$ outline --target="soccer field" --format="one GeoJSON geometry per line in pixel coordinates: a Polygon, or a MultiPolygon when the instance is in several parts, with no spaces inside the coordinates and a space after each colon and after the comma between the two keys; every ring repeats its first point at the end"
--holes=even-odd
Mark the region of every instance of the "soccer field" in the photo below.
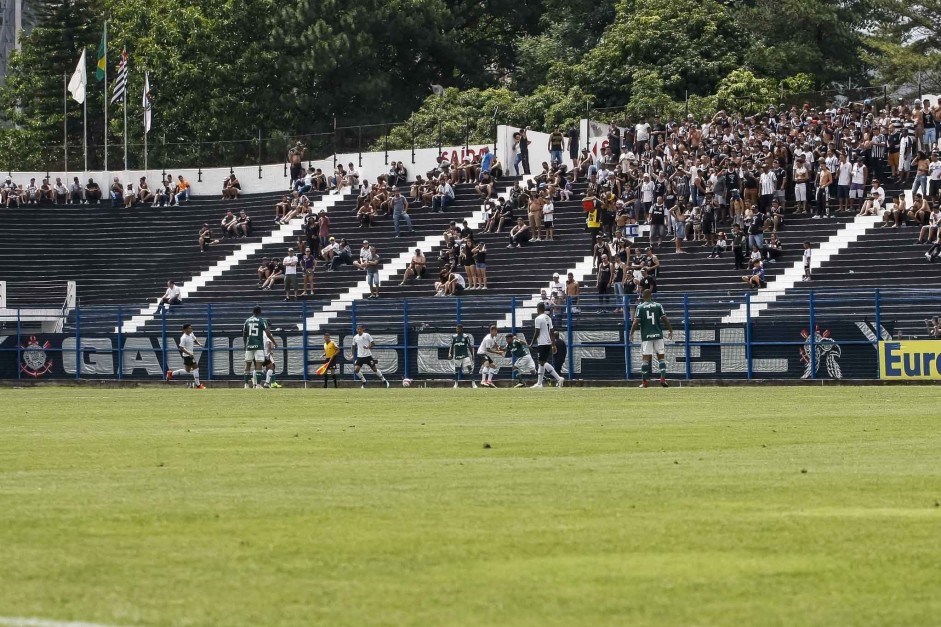
{"type": "Polygon", "coordinates": [[[338,626],[545,625],[820,625],[936,625],[941,618],[941,473],[937,389],[922,387],[462,390],[189,390],[170,385],[166,390],[28,389],[0,393],[0,616],[113,625],[338,626]]]}

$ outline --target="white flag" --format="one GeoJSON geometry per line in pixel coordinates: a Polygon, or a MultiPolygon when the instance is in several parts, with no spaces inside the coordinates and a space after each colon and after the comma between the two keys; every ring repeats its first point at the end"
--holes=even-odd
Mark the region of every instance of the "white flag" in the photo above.
{"type": "Polygon", "coordinates": [[[145,125],[145,133],[148,133],[151,128],[151,106],[152,106],[150,94],[149,79],[149,73],[145,73],[145,80],[142,103],[144,109],[145,125]]]}
{"type": "Polygon", "coordinates": [[[68,90],[75,101],[81,103],[85,102],[87,77],[86,72],[86,60],[85,51],[83,51],[77,67],[68,84],[68,90]]]}

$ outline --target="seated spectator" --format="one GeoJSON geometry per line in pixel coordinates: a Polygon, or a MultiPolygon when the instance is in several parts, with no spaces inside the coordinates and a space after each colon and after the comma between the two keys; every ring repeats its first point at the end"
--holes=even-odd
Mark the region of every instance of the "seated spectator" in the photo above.
{"type": "Polygon", "coordinates": [[[433,213],[443,213],[450,203],[454,200],[455,194],[454,190],[450,182],[446,178],[441,178],[439,184],[435,193],[432,197],[431,208],[433,213]]]}
{"type": "MultiPolygon", "coordinates": [[[[275,207],[276,213],[275,222],[280,223],[285,215],[291,211],[292,199],[289,195],[282,196],[281,202],[276,203],[275,207]]],[[[296,191],[291,193],[296,195],[296,191]]]]}
{"type": "Polygon", "coordinates": [[[257,269],[258,287],[261,288],[274,269],[274,262],[268,257],[263,257],[261,263],[257,269]]]}
{"type": "Polygon", "coordinates": [[[514,224],[513,207],[510,202],[504,202],[502,197],[499,197],[497,206],[498,218],[496,222],[496,229],[492,232],[499,233],[501,232],[505,224],[514,224]]]}
{"type": "Polygon", "coordinates": [[[357,212],[356,216],[359,223],[359,228],[369,228],[373,226],[376,218],[376,210],[374,206],[368,202],[363,204],[357,212]]]}
{"type": "Polygon", "coordinates": [[[245,210],[241,210],[237,219],[235,227],[236,238],[241,237],[247,238],[251,235],[252,229],[252,221],[245,210]]]}
{"type": "Polygon", "coordinates": [[[205,252],[206,248],[211,245],[215,245],[221,242],[217,239],[213,239],[211,229],[208,223],[204,223],[199,232],[198,237],[198,244],[201,252],[205,252]]]}
{"type": "Polygon", "coordinates": [[[126,187],[123,199],[125,208],[130,208],[134,206],[137,200],[137,195],[134,193],[133,186],[130,182],[126,187]]]}
{"type": "Polygon", "coordinates": [[[84,189],[85,201],[89,204],[99,204],[102,197],[102,191],[98,184],[90,177],[84,189]]]}
{"type": "Polygon", "coordinates": [[[8,208],[12,205],[18,207],[26,204],[25,195],[25,191],[21,185],[14,185],[8,190],[4,190],[3,198],[5,206],[8,208]]]}
{"type": "Polygon", "coordinates": [[[40,201],[46,201],[51,203],[55,203],[55,191],[48,178],[44,178],[39,191],[40,197],[40,201]]]}
{"type": "MultiPolygon", "coordinates": [[[[74,177],[72,182],[69,187],[69,194],[68,199],[71,204],[84,204],[86,201],[83,196],[83,187],[80,182],[78,177],[74,177]]],[[[100,190],[99,192],[99,198],[100,196],[100,190]]]]}
{"type": "Polygon", "coordinates": [[[765,277],[765,272],[761,261],[760,259],[752,262],[752,268],[750,274],[741,277],[743,282],[747,283],[750,288],[758,289],[766,286],[765,277]]]}
{"type": "Polygon", "coordinates": [[[140,177],[138,187],[137,198],[142,204],[146,204],[154,200],[154,192],[150,189],[145,177],[140,177]]]}
{"type": "Polygon", "coordinates": [[[315,171],[314,168],[310,167],[303,176],[299,177],[294,182],[293,189],[294,193],[305,194],[309,192],[313,189],[313,180],[315,171]]]}
{"type": "Polygon", "coordinates": [[[883,224],[882,228],[898,228],[902,222],[906,213],[905,208],[905,200],[904,195],[900,195],[892,205],[886,204],[885,209],[882,214],[883,220],[883,224]]]}
{"type": "Polygon", "coordinates": [[[238,237],[237,224],[237,219],[231,210],[228,210],[220,223],[223,233],[223,238],[231,237],[236,238],[238,237]]]}
{"type": "Polygon", "coordinates": [[[934,318],[930,318],[925,320],[927,330],[929,339],[941,339],[941,317],[935,316],[934,318]]]}
{"type": "Polygon", "coordinates": [[[524,222],[522,216],[517,219],[517,224],[511,230],[509,234],[510,243],[506,248],[526,246],[531,239],[531,232],[529,226],[524,222]]]}
{"type": "Polygon", "coordinates": [[[878,215],[882,209],[885,199],[885,192],[877,179],[872,180],[872,187],[870,192],[863,204],[858,215],[863,216],[874,216],[878,215]]]}
{"type": "Polygon", "coordinates": [[[222,199],[237,199],[241,193],[241,186],[235,174],[233,173],[224,180],[222,192],[222,199]]]}
{"type": "Polygon", "coordinates": [[[424,278],[426,269],[426,258],[420,249],[416,249],[412,258],[404,273],[403,279],[400,285],[412,284],[416,280],[424,278]]]}
{"type": "Polygon", "coordinates": [[[360,176],[359,172],[355,169],[354,165],[351,161],[348,165],[348,169],[346,172],[345,180],[344,182],[345,186],[352,188],[359,186],[360,182],[360,176]]]}
{"type": "Polygon", "coordinates": [[[29,184],[25,187],[26,196],[25,200],[26,204],[30,204],[37,205],[41,199],[39,188],[36,184],[35,178],[31,178],[29,184]]]}
{"type": "Polygon", "coordinates": [[[312,178],[312,188],[314,191],[323,192],[327,191],[328,186],[327,182],[327,178],[321,168],[315,169],[314,175],[312,178]]]}
{"type": "Polygon", "coordinates": [[[466,284],[463,276],[459,273],[450,273],[444,288],[446,296],[460,296],[466,291],[466,284]]]}
{"type": "Polygon", "coordinates": [[[935,239],[938,233],[939,226],[941,226],[941,210],[936,207],[930,211],[926,224],[919,229],[919,235],[917,240],[917,244],[925,244],[935,239]]]}
{"type": "Polygon", "coordinates": [[[277,283],[284,283],[285,269],[282,259],[276,258],[272,260],[273,267],[260,288],[263,290],[268,291],[277,283]]]}
{"type": "Polygon", "coordinates": [[[7,202],[8,198],[11,193],[15,192],[16,186],[12,181],[11,177],[7,177],[5,182],[0,186],[0,200],[4,205],[8,206],[7,202]]]}
{"type": "Polygon", "coordinates": [[[913,201],[905,215],[906,222],[919,228],[927,224],[931,209],[927,199],[923,197],[921,193],[916,193],[913,197],[913,201]]]}
{"type": "Polygon", "coordinates": [[[121,206],[124,202],[124,187],[116,176],[114,177],[113,182],[110,187],[110,196],[112,209],[121,206]]]}
{"type": "Polygon", "coordinates": [[[331,254],[329,271],[337,271],[341,265],[353,265],[352,253],[350,247],[345,239],[341,239],[336,245],[335,253],[331,254]]]}
{"type": "Polygon", "coordinates": [[[494,187],[492,178],[489,172],[482,172],[475,187],[476,192],[484,199],[490,198],[493,194],[494,187]]]}
{"type": "Polygon", "coordinates": [[[184,179],[183,175],[178,175],[176,185],[176,202],[179,204],[184,202],[188,202],[191,191],[190,183],[184,179]]]}
{"type": "Polygon", "coordinates": [[[769,212],[766,215],[765,226],[765,230],[771,230],[772,234],[778,232],[782,227],[784,223],[784,210],[777,198],[771,200],[769,212]]]}
{"type": "Polygon", "coordinates": [[[776,233],[773,232],[769,240],[765,242],[764,250],[765,258],[768,263],[776,263],[783,252],[783,245],[777,237],[776,233]]]}
{"type": "Polygon", "coordinates": [[[346,178],[347,174],[342,164],[338,164],[333,175],[328,178],[328,184],[332,192],[340,193],[346,178]]]}
{"type": "Polygon", "coordinates": [[[63,205],[67,204],[69,196],[69,191],[60,178],[56,178],[56,182],[53,188],[54,200],[54,204],[59,205],[63,205]]]}
{"type": "Polygon", "coordinates": [[[182,303],[181,290],[171,279],[167,283],[167,288],[163,296],[159,301],[157,311],[158,314],[162,313],[166,305],[167,306],[179,305],[182,303]]]}
{"type": "Polygon", "coordinates": [[[504,167],[497,156],[495,154],[492,161],[490,165],[491,180],[496,181],[504,176],[504,167]]]}
{"type": "Polygon", "coordinates": [[[933,263],[941,254],[941,229],[938,229],[936,237],[933,242],[928,242],[932,244],[932,246],[925,254],[925,256],[928,261],[933,263]]]}
{"type": "Polygon", "coordinates": [[[728,241],[725,232],[720,231],[715,244],[712,249],[712,251],[708,258],[719,258],[728,248],[728,241]]]}

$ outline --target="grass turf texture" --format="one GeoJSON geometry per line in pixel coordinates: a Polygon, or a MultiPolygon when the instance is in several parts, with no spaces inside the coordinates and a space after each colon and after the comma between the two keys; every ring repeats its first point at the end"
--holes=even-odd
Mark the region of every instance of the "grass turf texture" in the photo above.
{"type": "Polygon", "coordinates": [[[491,390],[192,391],[174,385],[166,390],[99,391],[49,388],[0,392],[4,415],[0,422],[0,614],[125,625],[422,625],[925,625],[937,622],[941,521],[936,390],[929,388],[762,388],[491,390]]]}

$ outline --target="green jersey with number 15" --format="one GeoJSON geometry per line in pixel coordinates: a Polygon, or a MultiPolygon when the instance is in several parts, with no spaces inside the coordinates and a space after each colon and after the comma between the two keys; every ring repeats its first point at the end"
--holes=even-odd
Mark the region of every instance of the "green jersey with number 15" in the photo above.
{"type": "Polygon", "coordinates": [[[634,314],[639,321],[642,341],[663,339],[662,319],[665,315],[663,308],[659,303],[652,301],[638,303],[634,314]]]}
{"type": "Polygon", "coordinates": [[[246,350],[263,350],[264,344],[264,332],[269,327],[266,319],[254,316],[250,316],[245,322],[243,328],[243,338],[246,350]]]}

